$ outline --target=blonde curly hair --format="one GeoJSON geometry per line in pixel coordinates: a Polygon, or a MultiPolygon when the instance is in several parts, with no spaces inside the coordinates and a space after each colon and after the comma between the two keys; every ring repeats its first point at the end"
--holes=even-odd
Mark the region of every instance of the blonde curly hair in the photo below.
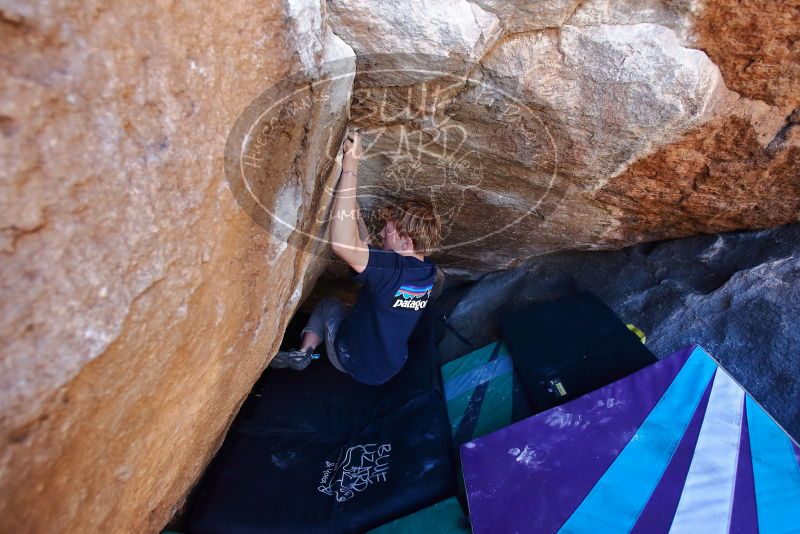
{"type": "Polygon", "coordinates": [[[393,220],[395,229],[400,237],[409,237],[412,241],[416,252],[426,255],[434,251],[439,243],[442,226],[441,219],[430,202],[418,199],[411,199],[398,204],[388,204],[379,209],[377,213],[377,220],[384,224],[389,220],[393,220]]]}

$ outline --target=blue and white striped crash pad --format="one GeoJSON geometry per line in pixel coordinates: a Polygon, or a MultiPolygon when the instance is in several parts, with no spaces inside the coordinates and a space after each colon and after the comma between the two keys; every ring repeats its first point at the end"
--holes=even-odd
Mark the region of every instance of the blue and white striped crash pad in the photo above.
{"type": "Polygon", "coordinates": [[[761,532],[766,534],[800,532],[800,449],[782,430],[701,347],[692,346],[599,390],[462,445],[461,454],[473,532],[653,533],[662,532],[715,534],[761,532]]]}

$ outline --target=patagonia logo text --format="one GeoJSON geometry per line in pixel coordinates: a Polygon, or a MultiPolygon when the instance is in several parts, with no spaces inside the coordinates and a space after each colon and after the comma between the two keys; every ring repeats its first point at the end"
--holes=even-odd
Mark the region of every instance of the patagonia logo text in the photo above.
{"type": "Polygon", "coordinates": [[[431,292],[433,285],[421,286],[416,286],[408,284],[404,284],[398,288],[394,295],[395,300],[392,306],[394,308],[403,308],[415,310],[419,310],[425,307],[431,292]]]}

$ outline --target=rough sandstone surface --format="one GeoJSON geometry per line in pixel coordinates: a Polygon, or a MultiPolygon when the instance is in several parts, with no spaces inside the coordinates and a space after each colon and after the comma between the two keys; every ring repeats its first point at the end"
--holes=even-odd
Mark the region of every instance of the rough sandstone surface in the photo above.
{"type": "MultiPolygon", "coordinates": [[[[271,84],[297,71],[308,83],[326,76],[326,63],[338,58],[354,72],[353,51],[326,28],[324,5],[311,2],[238,2],[220,4],[136,2],[7,4],[0,15],[1,172],[0,315],[0,532],[156,532],[166,523],[217,448],[234,413],[278,346],[285,324],[325,264],[327,253],[314,239],[296,240],[291,247],[254,223],[234,200],[222,169],[226,136],[242,110],[271,84]]],[[[283,119],[271,135],[261,171],[281,170],[273,178],[283,195],[263,191],[263,202],[277,204],[303,222],[323,197],[317,189],[330,178],[332,161],[324,149],[328,139],[343,137],[352,79],[345,77],[329,88],[331,94],[283,119]]],[[[306,222],[307,233],[319,230],[306,222]]]]}
{"type": "MultiPolygon", "coordinates": [[[[361,166],[363,203],[369,208],[385,196],[428,195],[447,218],[445,249],[435,258],[453,273],[506,269],[528,258],[557,250],[616,248],[641,241],[798,221],[800,210],[800,2],[757,0],[446,0],[292,0],[255,4],[237,0],[218,6],[196,3],[7,3],[0,13],[0,136],[0,218],[0,338],[0,531],[35,532],[156,531],[165,523],[213,454],[233,414],[277,347],[286,322],[324,266],[327,252],[318,240],[334,174],[329,141],[341,138],[348,111],[351,77],[338,77],[332,87],[311,89],[307,82],[359,69],[353,86],[352,119],[364,128],[368,154],[361,166]],[[237,118],[268,86],[300,72],[293,110],[266,133],[248,139],[260,148],[250,178],[255,197],[286,224],[279,225],[224,176],[223,149],[237,118]]],[[[740,277],[742,286],[767,278],[773,266],[780,279],[763,291],[770,298],[783,296],[782,281],[796,275],[794,263],[765,264],[740,277]]],[[[664,324],[689,325],[690,313],[664,324]]],[[[706,304],[724,309],[727,295],[706,304]]]]}
{"type": "Polygon", "coordinates": [[[739,2],[728,2],[718,0],[710,3],[697,22],[698,44],[719,66],[729,88],[750,99],[761,100],[771,105],[792,108],[797,108],[800,103],[800,90],[797,85],[800,80],[800,1],[772,2],[768,0],[746,0],[739,2]]]}
{"type": "Polygon", "coordinates": [[[800,95],[798,3],[709,1],[703,2],[600,0],[545,2],[450,2],[447,20],[432,16],[428,1],[415,0],[399,6],[390,0],[328,1],[332,28],[356,50],[358,66],[352,118],[365,129],[369,150],[363,166],[363,203],[369,208],[382,197],[429,196],[445,216],[447,237],[438,258],[451,272],[492,270],[512,266],[529,257],[558,250],[617,248],[641,241],[740,228],[765,227],[800,220],[800,145],[796,111],[800,95]],[[423,43],[417,56],[408,55],[415,43],[423,43]],[[427,69],[424,78],[407,73],[427,69]],[[402,65],[391,55],[392,50],[403,57],[402,65]],[[493,15],[499,22],[479,24],[493,15]]]}

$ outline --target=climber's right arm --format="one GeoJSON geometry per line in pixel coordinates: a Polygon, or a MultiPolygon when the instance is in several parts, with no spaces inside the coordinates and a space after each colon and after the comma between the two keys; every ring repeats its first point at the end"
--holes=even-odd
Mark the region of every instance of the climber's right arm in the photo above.
{"type": "Polygon", "coordinates": [[[334,253],[357,272],[363,272],[367,265],[369,258],[369,250],[359,236],[358,220],[356,196],[357,190],[357,174],[358,160],[361,154],[360,135],[356,132],[351,140],[346,140],[343,148],[342,171],[336,191],[333,206],[333,215],[330,226],[331,245],[334,253]]]}
{"type": "Polygon", "coordinates": [[[363,244],[368,245],[372,244],[371,236],[365,222],[361,216],[361,212],[360,205],[356,202],[356,208],[357,224],[358,228],[359,238],[363,244]]]}

